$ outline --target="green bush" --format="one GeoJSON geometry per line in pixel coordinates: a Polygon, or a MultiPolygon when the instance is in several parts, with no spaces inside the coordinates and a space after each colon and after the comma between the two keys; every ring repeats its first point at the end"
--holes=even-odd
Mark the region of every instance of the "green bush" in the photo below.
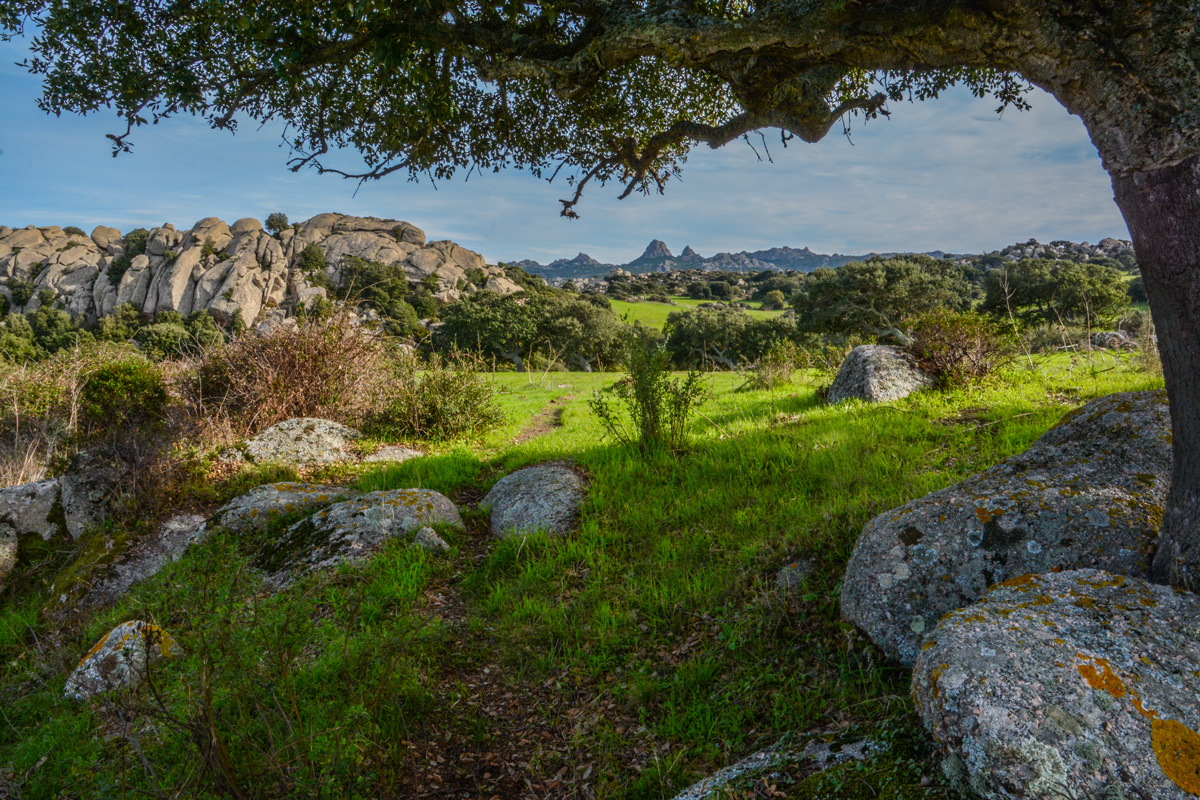
{"type": "Polygon", "coordinates": [[[181,355],[190,349],[191,337],[183,325],[175,322],[158,322],[139,328],[132,339],[148,357],[154,360],[161,360],[181,355]]]}
{"type": "Polygon", "coordinates": [[[15,278],[8,278],[8,284],[11,294],[12,304],[17,307],[24,307],[32,298],[34,293],[35,287],[32,282],[15,278]]]}
{"type": "Polygon", "coordinates": [[[123,243],[125,255],[130,259],[137,256],[145,253],[149,232],[146,228],[136,228],[123,236],[123,243]]]}
{"type": "Polygon", "coordinates": [[[795,373],[806,361],[804,352],[792,341],[782,341],[773,346],[768,352],[753,363],[747,380],[743,387],[757,389],[772,389],[791,382],[795,373]]]}
{"type": "Polygon", "coordinates": [[[96,338],[101,341],[112,342],[128,342],[145,322],[141,309],[129,302],[116,307],[112,313],[100,319],[96,331],[96,338]]]}
{"type": "Polygon", "coordinates": [[[131,266],[131,258],[127,255],[122,255],[113,259],[106,271],[106,275],[111,285],[115,287],[119,285],[123,276],[131,266]]]}
{"type": "Polygon", "coordinates": [[[412,353],[398,353],[390,361],[390,380],[381,401],[379,410],[367,418],[364,431],[386,439],[416,437],[426,439],[447,439],[466,434],[479,434],[500,424],[505,416],[495,401],[492,386],[484,377],[487,365],[477,356],[461,353],[443,359],[435,353],[425,365],[412,353]]]}
{"type": "Polygon", "coordinates": [[[142,358],[129,358],[103,364],[88,376],[82,387],[80,401],[81,420],[92,430],[124,427],[161,419],[165,412],[168,398],[163,374],[154,364],[142,358]]]}
{"type": "Polygon", "coordinates": [[[773,290],[766,293],[762,301],[762,308],[765,310],[782,310],[785,306],[785,296],[781,290],[773,290]]]}
{"type": "Polygon", "coordinates": [[[71,236],[87,237],[87,234],[80,228],[76,226],[68,226],[63,229],[64,234],[71,236]]]}
{"type": "Polygon", "coordinates": [[[921,368],[935,377],[939,385],[945,388],[961,387],[973,380],[987,375],[1006,362],[1014,351],[1013,335],[1005,331],[999,323],[989,317],[973,312],[955,312],[944,308],[920,315],[909,321],[911,340],[909,350],[921,368]]]}
{"type": "Polygon", "coordinates": [[[671,378],[670,355],[652,331],[640,330],[630,341],[626,359],[628,377],[614,385],[612,391],[625,411],[623,415],[602,392],[595,392],[588,405],[599,419],[606,433],[623,444],[635,446],[644,453],[681,451],[686,445],[686,429],[690,418],[708,394],[699,373],[692,371],[681,379],[671,378]],[[624,419],[626,414],[629,418],[629,424],[624,419]]]}

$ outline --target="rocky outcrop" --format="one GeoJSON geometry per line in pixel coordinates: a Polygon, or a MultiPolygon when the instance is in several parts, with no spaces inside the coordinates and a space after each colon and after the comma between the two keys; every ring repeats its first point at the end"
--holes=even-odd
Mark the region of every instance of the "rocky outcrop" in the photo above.
{"type": "Polygon", "coordinates": [[[162,659],[178,655],[180,651],[171,636],[159,626],[134,619],[119,625],[100,639],[84,657],[67,680],[64,693],[67,698],[80,701],[112,691],[135,688],[147,679],[149,667],[162,659]]]}
{"type": "Polygon", "coordinates": [[[28,312],[40,307],[43,292],[48,292],[58,306],[90,323],[113,312],[119,305],[132,304],[147,314],[170,310],[184,315],[207,310],[224,324],[238,313],[246,324],[255,325],[275,308],[289,315],[299,303],[327,293],[320,283],[342,284],[342,261],[350,256],[400,266],[411,283],[432,281],[435,293],[476,291],[480,271],[490,290],[505,293],[521,291],[499,267],[487,265],[480,255],[449,241],[426,243],[424,233],[405,221],[323,214],[273,236],[255,219],[242,219],[231,226],[214,217],[205,218],[184,232],[169,224],[149,230],[142,253],[129,252],[130,244],[117,229],[99,226],[88,236],[56,226],[12,230],[0,226],[0,293],[9,299],[29,297],[23,304],[14,304],[14,310],[28,312]],[[322,251],[327,264],[324,280],[301,267],[300,254],[312,244],[322,251]]]}
{"type": "Polygon", "coordinates": [[[932,376],[916,367],[906,352],[897,347],[882,345],[863,345],[853,349],[845,359],[828,393],[827,402],[832,405],[855,399],[876,403],[896,400],[934,384],[932,376]]]}
{"type": "Polygon", "coordinates": [[[260,485],[231,501],[210,516],[203,525],[206,531],[224,529],[236,533],[259,532],[266,531],[272,522],[288,516],[319,510],[345,498],[346,491],[335,486],[288,482],[260,485]]]}
{"type": "Polygon", "coordinates": [[[1095,569],[1014,578],[990,590],[981,602],[945,616],[917,659],[912,689],[925,724],[950,755],[949,770],[979,796],[990,798],[1146,798],[1182,800],[1200,795],[1200,640],[1200,597],[1095,569]]]}
{"type": "Polygon", "coordinates": [[[191,544],[198,542],[203,533],[204,517],[193,514],[182,514],[167,520],[153,534],[138,540],[136,544],[107,568],[103,574],[93,579],[81,602],[82,606],[102,606],[116,601],[134,585],[155,575],[165,566],[179,559],[191,544]]]}
{"type": "Polygon", "coordinates": [[[276,587],[286,586],[297,576],[306,572],[359,561],[369,556],[392,537],[403,536],[412,541],[423,527],[437,525],[464,527],[458,510],[451,501],[437,492],[421,488],[373,492],[352,500],[337,503],[290,527],[277,541],[270,544],[256,558],[255,565],[269,574],[268,583],[276,587]]]}
{"type": "Polygon", "coordinates": [[[255,463],[279,463],[295,465],[326,464],[345,460],[351,456],[346,449],[361,436],[356,430],[332,421],[316,418],[294,418],[271,426],[246,442],[240,453],[248,460],[255,463]]]}
{"type": "Polygon", "coordinates": [[[506,476],[496,483],[481,502],[481,506],[490,507],[492,533],[499,537],[524,536],[534,532],[546,532],[553,535],[566,533],[573,529],[577,521],[580,507],[586,492],[586,485],[582,477],[568,464],[551,463],[521,469],[506,476]]]}
{"type": "Polygon", "coordinates": [[[82,533],[104,521],[108,516],[114,498],[128,480],[130,472],[126,464],[111,452],[103,449],[83,450],[74,457],[66,473],[59,478],[64,521],[73,538],[78,538],[82,533]]]}
{"type": "Polygon", "coordinates": [[[1170,421],[1165,391],[1116,394],[1095,400],[1072,412],[1027,450],[961,483],[879,515],[864,529],[850,558],[840,602],[844,618],[862,629],[883,651],[907,664],[913,663],[926,636],[943,615],[977,600],[990,585],[1021,574],[1090,567],[1137,577],[1147,576],[1149,551],[1160,527],[1171,467],[1170,421]]]}

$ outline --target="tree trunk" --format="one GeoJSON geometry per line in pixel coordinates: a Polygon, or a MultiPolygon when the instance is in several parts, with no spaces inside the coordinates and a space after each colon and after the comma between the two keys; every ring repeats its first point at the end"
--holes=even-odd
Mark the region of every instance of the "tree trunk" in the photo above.
{"type": "Polygon", "coordinates": [[[1173,166],[1150,171],[1113,175],[1115,195],[1132,235],[1158,337],[1158,343],[1170,405],[1173,437],[1173,463],[1170,488],[1153,565],[1154,579],[1183,588],[1200,589],[1200,158],[1193,157],[1173,166]]]}

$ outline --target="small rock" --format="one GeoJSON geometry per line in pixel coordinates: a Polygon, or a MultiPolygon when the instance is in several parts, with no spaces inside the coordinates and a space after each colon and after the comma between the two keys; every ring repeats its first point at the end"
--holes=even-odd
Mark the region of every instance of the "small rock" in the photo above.
{"type": "Polygon", "coordinates": [[[381,448],[370,454],[362,456],[362,462],[402,462],[425,455],[419,451],[399,445],[389,445],[381,448]]]}
{"type": "Polygon", "coordinates": [[[1148,551],[1158,534],[1171,471],[1171,424],[1165,391],[1118,394],[1100,398],[1067,415],[1028,450],[954,486],[933,493],[876,517],[862,532],[848,565],[841,595],[842,617],[862,629],[882,650],[906,664],[912,664],[926,635],[944,614],[973,602],[991,585],[1016,575],[1090,566],[1136,577],[1148,576],[1148,551]]]}
{"type": "Polygon", "coordinates": [[[295,418],[273,425],[245,443],[244,453],[249,460],[257,463],[272,462],[296,465],[321,464],[333,463],[347,459],[346,447],[361,436],[358,432],[348,427],[332,421],[314,418],[295,418]]]}
{"type": "Polygon", "coordinates": [[[504,477],[494,485],[480,504],[491,508],[491,532],[498,537],[521,536],[540,531],[555,534],[567,533],[574,528],[586,489],[585,481],[574,469],[563,463],[548,463],[519,470],[504,477]]]}
{"type": "Polygon", "coordinates": [[[147,678],[149,666],[162,659],[177,656],[181,652],[170,635],[159,626],[138,620],[123,622],[99,640],[84,657],[67,680],[64,693],[67,698],[80,701],[111,691],[135,688],[147,678]]]}
{"type": "Polygon", "coordinates": [[[205,524],[205,530],[209,531],[221,528],[237,533],[266,530],[272,521],[291,514],[318,510],[345,498],[347,492],[340,487],[293,482],[282,482],[261,485],[234,499],[212,514],[205,524]]]}
{"type": "Polygon", "coordinates": [[[864,345],[855,348],[850,352],[841,366],[827,396],[827,401],[831,406],[854,399],[875,403],[892,401],[933,385],[934,378],[915,366],[910,356],[901,348],[883,345],[864,345]]]}
{"type": "Polygon", "coordinates": [[[786,565],[779,570],[776,580],[777,587],[782,590],[788,592],[794,591],[800,588],[808,578],[814,568],[810,560],[799,560],[786,565]]]}
{"type": "Polygon", "coordinates": [[[396,536],[405,536],[412,540],[421,528],[434,524],[446,524],[462,529],[463,524],[457,509],[449,499],[434,491],[421,488],[373,492],[352,500],[337,503],[294,525],[257,557],[255,565],[269,573],[268,583],[281,589],[301,573],[345,563],[354,563],[368,557],[389,539],[396,536]]]}
{"type": "Polygon", "coordinates": [[[948,753],[947,770],[982,797],[1012,799],[1057,797],[1186,799],[1200,795],[1200,627],[1200,597],[1096,569],[1017,577],[991,589],[979,603],[944,616],[917,659],[912,689],[925,724],[948,753]]]}
{"type": "Polygon", "coordinates": [[[423,527],[416,534],[413,541],[415,545],[429,552],[441,553],[449,551],[449,545],[430,527],[423,527]]]}
{"type": "Polygon", "coordinates": [[[17,536],[33,533],[48,541],[52,538],[67,532],[62,516],[60,484],[56,478],[0,489],[0,523],[8,524],[17,536]]]}

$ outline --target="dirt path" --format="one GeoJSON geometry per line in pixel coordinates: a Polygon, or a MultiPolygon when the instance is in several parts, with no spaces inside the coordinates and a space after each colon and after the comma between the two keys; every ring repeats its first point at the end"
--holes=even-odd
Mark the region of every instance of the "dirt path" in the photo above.
{"type": "Polygon", "coordinates": [[[562,427],[562,419],[564,411],[563,404],[567,401],[574,400],[576,396],[568,394],[550,399],[547,406],[538,412],[529,423],[513,441],[513,445],[518,445],[562,427]]]}

